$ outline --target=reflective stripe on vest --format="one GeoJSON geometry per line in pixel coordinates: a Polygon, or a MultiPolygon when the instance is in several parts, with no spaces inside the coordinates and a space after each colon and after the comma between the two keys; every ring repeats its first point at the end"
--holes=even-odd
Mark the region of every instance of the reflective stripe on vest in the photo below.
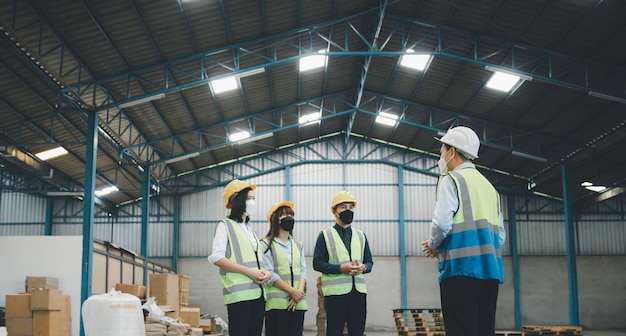
{"type": "MultiPolygon", "coordinates": [[[[221,220],[225,225],[228,237],[228,244],[226,253],[226,257],[231,261],[249,268],[259,269],[257,261],[260,263],[262,259],[262,252],[260,248],[255,252],[253,247],[245,233],[241,229],[232,219],[221,220]]],[[[227,304],[258,299],[263,293],[261,286],[254,283],[252,279],[243,274],[234,272],[228,272],[220,268],[220,277],[223,288],[224,303],[227,304]]],[[[257,234],[252,231],[255,238],[257,234]]]]}
{"type": "MultiPolygon", "coordinates": [[[[280,277],[284,281],[293,288],[299,288],[300,282],[300,270],[302,243],[291,239],[292,263],[290,268],[289,260],[283,248],[274,244],[271,245],[270,249],[274,265],[274,270],[280,277]],[[293,284],[292,281],[292,274],[293,276],[293,284]]],[[[267,287],[267,295],[266,310],[277,309],[283,310],[287,308],[290,297],[288,293],[279,288],[268,284],[267,287]]],[[[307,310],[307,304],[304,298],[296,305],[296,310],[307,310]]],[[[263,242],[269,247],[269,242],[264,239],[263,242]]]]}
{"type": "MultiPolygon", "coordinates": [[[[364,233],[358,230],[352,229],[353,232],[350,243],[352,256],[348,255],[348,251],[343,242],[336,229],[334,227],[322,230],[327,247],[329,258],[329,263],[334,264],[340,264],[351,261],[354,259],[363,260],[363,256],[365,243],[365,237],[364,233]]],[[[367,293],[366,285],[364,276],[361,274],[354,276],[342,273],[338,274],[325,274],[323,273],[321,277],[321,285],[324,296],[341,295],[349,293],[352,289],[354,281],[355,288],[358,292],[367,293]]]]}
{"type": "Polygon", "coordinates": [[[460,169],[462,170],[449,172],[456,185],[459,196],[459,208],[454,215],[452,228],[439,250],[439,281],[452,276],[467,276],[482,279],[495,279],[504,282],[502,260],[499,238],[499,195],[490,183],[475,169],[460,169]],[[470,191],[468,184],[473,187],[470,191]]]}

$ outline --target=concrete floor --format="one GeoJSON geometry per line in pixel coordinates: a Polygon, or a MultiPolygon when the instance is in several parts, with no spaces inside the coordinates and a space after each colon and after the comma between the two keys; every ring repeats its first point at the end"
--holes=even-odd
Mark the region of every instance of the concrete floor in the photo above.
{"type": "MultiPolygon", "coordinates": [[[[626,336],[626,330],[583,330],[582,335],[585,336],[626,336]]],[[[366,331],[366,336],[397,336],[397,334],[392,331],[366,331]]],[[[303,336],[317,336],[317,331],[308,331],[304,330],[303,336]]]]}

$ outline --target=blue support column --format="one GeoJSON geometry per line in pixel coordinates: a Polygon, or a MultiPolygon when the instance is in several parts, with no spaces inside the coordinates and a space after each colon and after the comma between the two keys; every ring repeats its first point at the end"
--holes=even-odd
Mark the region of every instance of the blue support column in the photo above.
{"type": "Polygon", "coordinates": [[[52,234],[52,207],[53,203],[51,197],[47,197],[49,198],[46,198],[46,205],[45,222],[44,235],[49,236],[53,235],[52,234]]]}
{"type": "Polygon", "coordinates": [[[405,239],[405,223],[404,219],[405,215],[404,210],[404,196],[403,173],[403,167],[398,165],[398,198],[399,232],[399,245],[400,267],[401,293],[401,308],[406,309],[407,307],[407,273],[405,239]]]}
{"type": "Polygon", "coordinates": [[[178,272],[177,266],[177,262],[179,251],[179,243],[180,225],[179,221],[180,211],[180,204],[181,200],[179,195],[175,195],[174,198],[173,224],[174,228],[173,229],[173,243],[172,264],[172,268],[178,272]]]}
{"type": "Polygon", "coordinates": [[[515,195],[509,194],[507,198],[508,210],[509,228],[508,233],[511,257],[512,257],[512,262],[514,299],[515,321],[515,330],[521,330],[521,314],[520,291],[519,266],[519,259],[517,241],[516,207],[515,206],[515,195]]]}
{"type": "Polygon", "coordinates": [[[290,201],[291,200],[290,196],[291,192],[291,177],[290,179],[291,173],[291,168],[290,166],[286,166],[285,169],[285,199],[286,201],[290,201]]]}
{"type": "Polygon", "coordinates": [[[570,302],[570,324],[575,326],[579,325],[579,315],[577,281],[576,254],[575,233],[572,216],[573,205],[568,194],[568,181],[567,168],[564,163],[561,166],[563,193],[564,213],[566,240],[568,271],[569,296],[570,302]]]}
{"type": "MultiPolygon", "coordinates": [[[[83,304],[91,295],[92,278],[93,240],[94,215],[95,209],[94,205],[95,191],[96,162],[97,156],[98,135],[97,134],[98,118],[95,112],[89,110],[88,115],[86,156],[85,165],[84,197],[83,208],[83,248],[82,265],[81,288],[81,309],[83,304]]],[[[80,335],[84,336],[84,325],[81,317],[80,335]]]]}
{"type": "Polygon", "coordinates": [[[144,286],[148,286],[148,228],[150,213],[150,196],[151,180],[150,165],[145,165],[143,173],[142,196],[141,232],[141,254],[144,258],[144,286]]]}

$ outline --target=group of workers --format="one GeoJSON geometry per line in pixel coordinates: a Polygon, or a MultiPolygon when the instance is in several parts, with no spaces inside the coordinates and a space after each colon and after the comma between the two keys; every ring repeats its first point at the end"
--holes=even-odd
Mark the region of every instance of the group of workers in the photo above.
{"type": "MultiPolygon", "coordinates": [[[[438,263],[441,306],[447,335],[479,336],[494,335],[496,305],[499,284],[503,282],[503,271],[501,249],[505,237],[498,193],[488,180],[477,171],[471,160],[477,158],[480,140],[471,128],[459,126],[449,130],[442,138],[435,138],[441,142],[439,165],[441,173],[437,187],[436,203],[428,241],[421,243],[426,257],[438,257],[438,263]]],[[[304,322],[307,271],[302,242],[295,240],[292,234],[295,222],[294,203],[286,201],[271,205],[267,215],[269,230],[263,238],[259,237],[248,223],[256,214],[255,185],[234,179],[225,188],[223,197],[225,206],[231,213],[219,222],[215,231],[212,252],[208,258],[211,263],[218,266],[229,320],[229,336],[260,336],[265,322],[265,336],[287,336],[302,335],[304,322]]],[[[321,274],[321,287],[324,297],[327,336],[343,336],[345,324],[350,336],[363,336],[367,312],[367,289],[364,274],[372,272],[373,262],[367,238],[363,232],[352,227],[357,200],[348,191],[340,191],[331,200],[330,209],[336,224],[320,232],[314,249],[313,268],[321,274]]]]}

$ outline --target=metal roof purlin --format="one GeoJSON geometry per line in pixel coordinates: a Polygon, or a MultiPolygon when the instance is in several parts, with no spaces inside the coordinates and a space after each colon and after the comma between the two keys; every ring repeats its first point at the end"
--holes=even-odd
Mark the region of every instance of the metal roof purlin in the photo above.
{"type": "MultiPolygon", "coordinates": [[[[619,99],[626,99],[622,91],[622,86],[611,89],[612,93],[594,86],[595,81],[590,78],[593,69],[614,69],[619,76],[626,77],[626,69],[613,65],[603,64],[519,43],[481,35],[440,25],[436,25],[419,21],[415,19],[393,16],[397,20],[402,23],[400,31],[394,31],[394,35],[406,36],[405,30],[412,25],[430,28],[422,34],[432,35],[436,34],[440,45],[446,45],[446,47],[436,51],[432,46],[426,46],[428,50],[434,50],[429,54],[452,58],[482,66],[503,66],[498,63],[489,62],[489,58],[497,54],[506,53],[505,57],[509,58],[512,65],[511,69],[520,74],[560,86],[590,92],[603,93],[619,99]],[[552,66],[559,58],[574,64],[568,69],[570,73],[580,73],[581,80],[577,82],[569,81],[558,77],[563,73],[555,74],[552,66]],[[472,49],[471,56],[467,56],[465,51],[459,55],[455,47],[461,46],[463,51],[468,44],[472,49]],[[481,41],[487,41],[492,44],[498,44],[496,50],[487,50],[481,41]],[[542,63],[543,67],[537,67],[531,73],[523,68],[542,63]],[[444,43],[453,38],[458,39],[444,43]],[[456,34],[446,34],[452,31],[456,34]]],[[[262,67],[269,67],[299,59],[298,53],[294,56],[279,59],[277,55],[272,55],[273,62],[268,62],[267,57],[256,52],[252,53],[247,52],[245,46],[261,42],[271,45],[276,44],[300,49],[304,43],[297,46],[278,38],[285,37],[300,36],[307,39],[311,45],[313,36],[306,33],[307,29],[298,29],[273,35],[263,38],[219,48],[213,50],[125,73],[116,75],[99,80],[97,87],[121,78],[133,77],[145,72],[157,70],[161,71],[178,63],[183,63],[199,59],[210,61],[210,55],[228,50],[232,51],[237,50],[243,54],[260,59],[263,64],[210,78],[215,79],[262,67]]],[[[327,36],[328,40],[342,47],[345,51],[329,51],[328,56],[401,56],[404,51],[350,51],[349,46],[346,42],[332,40],[331,36],[327,36]]],[[[198,77],[195,81],[176,87],[164,89],[160,92],[170,92],[205,83],[210,79],[198,77]]],[[[333,26],[333,30],[340,29],[354,31],[358,36],[362,36],[353,24],[333,26]]],[[[307,28],[309,33],[315,30],[317,34],[321,34],[317,29],[324,25],[307,28]]],[[[426,43],[416,36],[415,45],[426,43]]],[[[343,18],[332,23],[344,22],[349,19],[343,18]]],[[[84,83],[88,88],[92,83],[84,83]]]]}

